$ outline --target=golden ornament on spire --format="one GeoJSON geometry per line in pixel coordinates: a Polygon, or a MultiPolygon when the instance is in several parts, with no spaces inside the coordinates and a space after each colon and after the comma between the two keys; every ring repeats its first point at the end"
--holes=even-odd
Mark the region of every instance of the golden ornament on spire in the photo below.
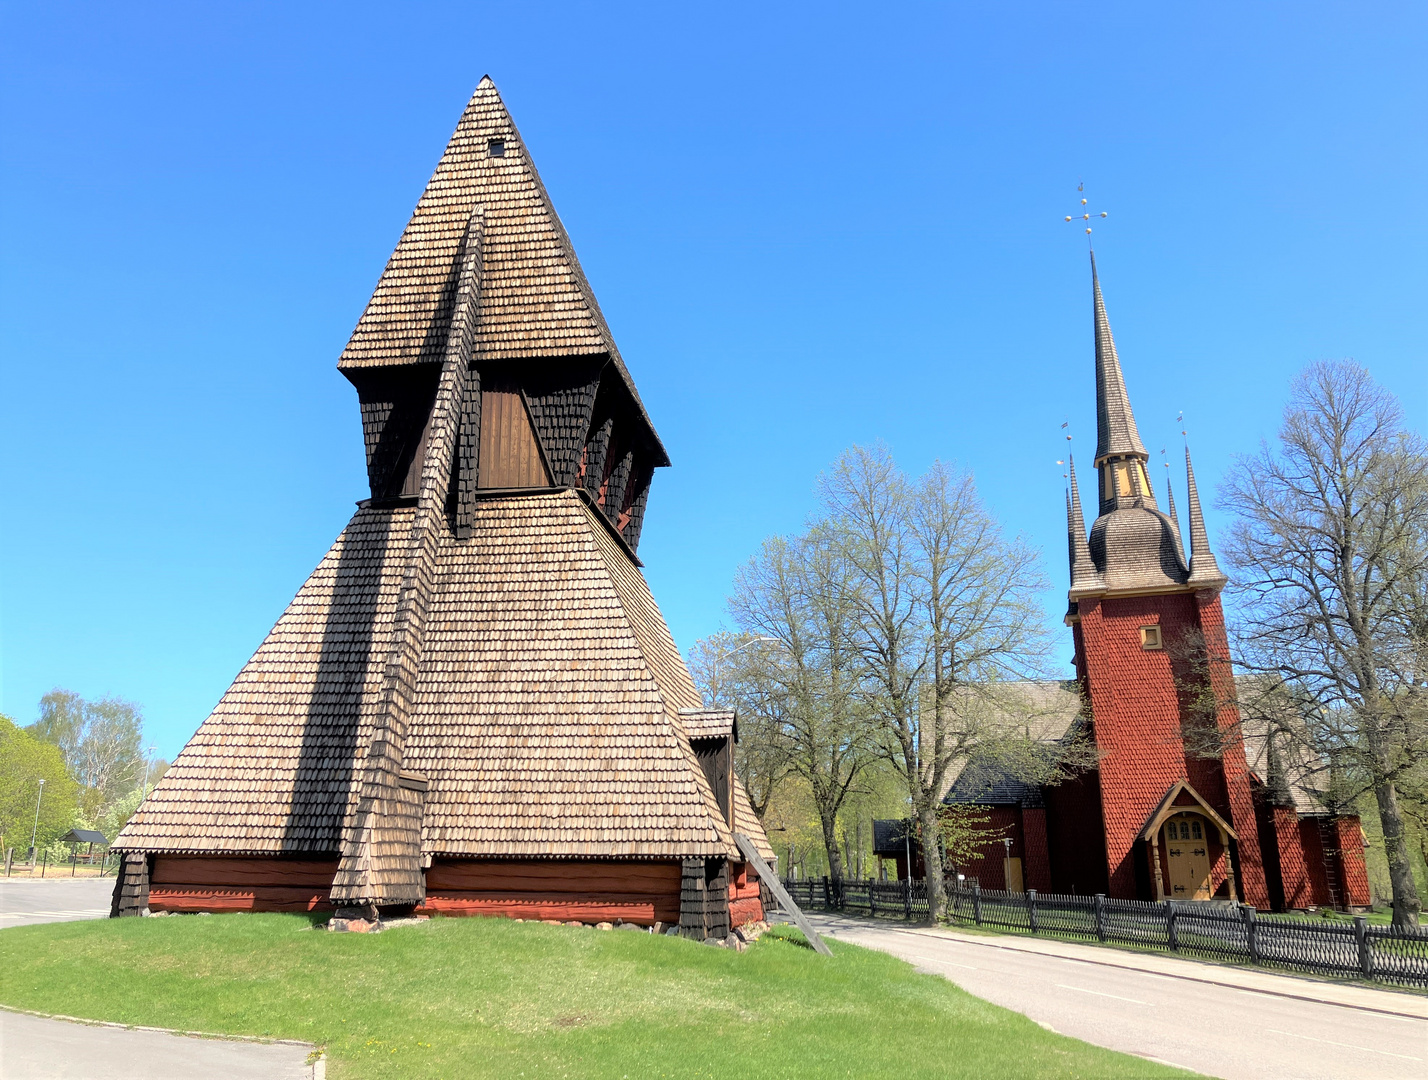
{"type": "MultiPolygon", "coordinates": [[[[1092,219],[1093,215],[1103,219],[1107,218],[1107,213],[1103,211],[1097,213],[1089,211],[1083,211],[1079,216],[1082,221],[1088,222],[1092,219]]],[[[1088,242],[1093,229],[1088,223],[1085,229],[1088,238],[1088,242]]],[[[1083,196],[1080,201],[1082,207],[1088,206],[1088,200],[1083,196]]],[[[1068,223],[1076,219],[1071,215],[1067,215],[1064,220],[1068,223]]],[[[1084,191],[1084,182],[1078,185],[1078,192],[1084,191]]]]}

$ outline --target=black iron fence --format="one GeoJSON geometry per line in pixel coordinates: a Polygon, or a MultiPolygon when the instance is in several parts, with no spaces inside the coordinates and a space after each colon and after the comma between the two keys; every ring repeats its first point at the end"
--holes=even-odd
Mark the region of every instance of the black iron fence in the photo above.
{"type": "MultiPolygon", "coordinates": [[[[986,927],[1136,946],[1197,956],[1275,966],[1322,975],[1348,976],[1414,986],[1428,986],[1428,931],[1411,932],[1371,924],[1361,915],[1350,923],[1257,913],[1253,908],[1230,904],[1169,901],[1156,903],[1095,897],[1007,892],[948,884],[948,917],[954,921],[986,927]]],[[[930,912],[925,882],[846,881],[840,884],[825,878],[784,883],[793,900],[802,907],[913,921],[927,921],[930,912]]]]}

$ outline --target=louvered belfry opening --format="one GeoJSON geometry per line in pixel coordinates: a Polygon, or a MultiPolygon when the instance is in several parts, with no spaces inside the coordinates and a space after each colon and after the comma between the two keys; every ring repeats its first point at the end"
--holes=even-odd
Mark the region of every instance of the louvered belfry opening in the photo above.
{"type": "Polygon", "coordinates": [[[361,408],[368,486],[350,523],[114,845],[132,856],[117,913],[154,910],[335,910],[352,917],[406,909],[684,925],[685,866],[701,867],[701,918],[686,933],[718,933],[761,912],[734,834],[747,835],[767,860],[775,857],[731,767],[732,717],[697,719],[702,703],[635,558],[653,473],[669,461],[522,139],[489,78],[472,97],[338,362],[361,408]]]}

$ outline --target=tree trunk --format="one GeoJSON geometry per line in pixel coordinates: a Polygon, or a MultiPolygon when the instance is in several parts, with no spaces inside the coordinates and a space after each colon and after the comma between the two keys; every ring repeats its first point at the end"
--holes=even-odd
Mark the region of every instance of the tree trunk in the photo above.
{"type": "MultiPolygon", "coordinates": [[[[1393,924],[1400,928],[1416,928],[1419,924],[1421,905],[1413,875],[1405,834],[1404,821],[1395,786],[1390,780],[1379,780],[1374,786],[1392,890],[1393,924]]],[[[1383,762],[1386,772],[1387,762],[1383,762]]]]}
{"type": "Polygon", "coordinates": [[[829,867],[829,876],[832,881],[841,883],[843,875],[842,855],[836,834],[836,814],[820,810],[820,818],[829,867]]]}
{"type": "MultiPolygon", "coordinates": [[[[1413,875],[1405,833],[1404,820],[1392,774],[1393,764],[1384,741],[1384,726],[1374,709],[1379,693],[1376,668],[1361,659],[1359,684],[1367,690],[1361,699],[1360,727],[1369,752],[1373,788],[1378,809],[1392,891],[1393,923],[1398,928],[1418,928],[1421,905],[1413,875]]],[[[1358,634],[1361,644],[1361,656],[1372,656],[1372,643],[1365,631],[1358,634]]],[[[1351,610],[1351,623],[1358,630],[1361,624],[1356,611],[1351,610]]]]}
{"type": "Polygon", "coordinates": [[[939,923],[946,915],[946,893],[940,845],[938,841],[937,805],[929,800],[922,807],[919,815],[922,837],[922,847],[925,871],[925,877],[931,920],[939,923]]]}

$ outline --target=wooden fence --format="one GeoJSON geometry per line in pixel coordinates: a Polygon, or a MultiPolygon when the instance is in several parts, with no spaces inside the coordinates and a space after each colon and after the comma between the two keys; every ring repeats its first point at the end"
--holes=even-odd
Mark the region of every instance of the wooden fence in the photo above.
{"type": "MultiPolygon", "coordinates": [[[[1350,923],[1282,915],[1266,915],[1246,906],[1166,900],[1158,903],[1095,897],[1006,892],[948,884],[948,918],[977,926],[1113,943],[1199,956],[1287,968],[1322,975],[1355,977],[1413,986],[1428,986],[1428,931],[1408,932],[1385,926],[1370,925],[1362,915],[1350,923]]],[[[912,921],[927,921],[929,913],[925,882],[844,881],[841,885],[825,878],[784,883],[794,901],[804,907],[912,921]]]]}

